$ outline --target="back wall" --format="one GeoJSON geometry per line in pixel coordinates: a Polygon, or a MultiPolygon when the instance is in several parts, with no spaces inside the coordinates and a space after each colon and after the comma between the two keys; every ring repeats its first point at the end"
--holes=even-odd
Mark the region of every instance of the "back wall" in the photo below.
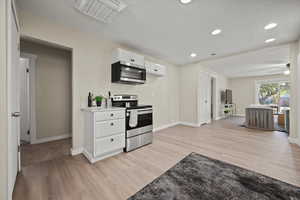
{"type": "Polygon", "coordinates": [[[94,35],[62,25],[54,21],[50,21],[41,17],[32,16],[30,13],[20,13],[21,27],[21,32],[23,36],[31,37],[37,39],[57,44],[72,49],[72,62],[73,66],[72,71],[73,78],[72,83],[73,106],[72,110],[73,150],[75,152],[80,152],[80,148],[83,147],[83,114],[80,108],[87,106],[87,100],[88,92],[105,95],[110,91],[114,94],[119,93],[139,94],[140,103],[145,104],[152,104],[154,109],[154,129],[163,126],[179,121],[179,71],[178,67],[165,61],[146,56],[146,59],[166,66],[166,77],[161,77],[149,76],[146,84],[134,86],[115,84],[111,84],[111,68],[112,52],[117,48],[123,46],[104,38],[99,35],[94,35]]]}
{"type": "Polygon", "coordinates": [[[229,88],[232,89],[233,99],[233,103],[235,103],[237,108],[237,114],[240,115],[245,115],[245,108],[250,105],[252,104],[256,104],[256,94],[255,89],[256,91],[256,86],[255,82],[257,81],[264,80],[276,79],[281,78],[288,78],[287,76],[281,75],[272,75],[268,76],[265,76],[249,77],[233,78],[229,79],[228,84],[229,82],[229,88]]]}

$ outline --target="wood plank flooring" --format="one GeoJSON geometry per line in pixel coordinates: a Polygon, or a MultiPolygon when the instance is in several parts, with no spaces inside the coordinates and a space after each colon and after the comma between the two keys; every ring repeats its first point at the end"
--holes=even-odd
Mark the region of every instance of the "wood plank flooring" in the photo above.
{"type": "MultiPolygon", "coordinates": [[[[64,199],[69,200],[124,200],[135,193],[174,165],[191,152],[196,152],[206,156],[224,161],[244,168],[252,170],[295,185],[300,186],[300,148],[295,145],[289,144],[285,133],[275,132],[267,132],[248,129],[238,126],[241,120],[240,118],[234,118],[230,120],[220,120],[212,124],[197,128],[182,126],[177,126],[154,133],[154,143],[129,153],[123,153],[96,163],[92,165],[81,155],[73,157],[66,155],[58,156],[49,160],[34,162],[33,156],[23,168],[23,172],[18,176],[13,198],[15,200],[43,200],[47,199],[60,200],[64,199]]],[[[61,145],[62,149],[68,145],[61,145]]],[[[68,144],[68,139],[64,141],[68,144]]]]}

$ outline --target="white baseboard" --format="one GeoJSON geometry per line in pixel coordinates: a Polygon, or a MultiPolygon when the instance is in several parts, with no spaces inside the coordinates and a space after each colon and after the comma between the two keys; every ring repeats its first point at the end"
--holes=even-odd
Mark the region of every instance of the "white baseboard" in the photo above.
{"type": "Polygon", "coordinates": [[[180,124],[180,122],[176,122],[169,124],[158,127],[153,129],[153,132],[155,132],[168,128],[175,126],[180,124]]]}
{"type": "Polygon", "coordinates": [[[298,144],[296,145],[300,146],[300,139],[298,138],[296,138],[288,137],[289,142],[293,144],[298,144]]]}
{"type": "Polygon", "coordinates": [[[202,125],[188,122],[175,122],[170,124],[169,124],[158,127],[153,130],[153,132],[155,132],[165,129],[178,125],[181,125],[193,127],[199,127],[202,125]]]}
{"type": "Polygon", "coordinates": [[[245,114],[234,114],[234,116],[241,117],[245,117],[245,114]]]}
{"type": "Polygon", "coordinates": [[[216,120],[220,120],[225,118],[225,116],[219,116],[214,119],[216,120]]]}
{"type": "Polygon", "coordinates": [[[68,138],[72,137],[71,134],[65,134],[63,135],[55,136],[42,138],[33,140],[32,142],[31,140],[31,144],[37,144],[49,142],[59,140],[68,138]]]}
{"type": "Polygon", "coordinates": [[[202,124],[198,124],[187,122],[179,122],[179,124],[192,127],[200,127],[201,125],[202,124]]]}
{"type": "Polygon", "coordinates": [[[74,156],[78,155],[83,153],[84,150],[81,146],[80,148],[76,148],[76,149],[71,148],[71,155],[74,156]]]}

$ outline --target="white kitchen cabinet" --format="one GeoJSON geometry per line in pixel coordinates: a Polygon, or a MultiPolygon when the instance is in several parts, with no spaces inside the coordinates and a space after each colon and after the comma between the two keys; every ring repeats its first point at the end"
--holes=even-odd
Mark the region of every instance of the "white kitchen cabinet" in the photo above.
{"type": "Polygon", "coordinates": [[[113,53],[113,63],[115,63],[121,61],[128,64],[133,65],[140,66],[140,67],[145,65],[144,56],[128,51],[120,48],[117,48],[113,53]]]}
{"type": "Polygon", "coordinates": [[[154,63],[147,61],[145,61],[145,65],[147,73],[152,74],[158,76],[165,76],[166,72],[166,67],[162,65],[154,63]]]}
{"type": "Polygon", "coordinates": [[[125,147],[125,108],[109,108],[105,109],[93,108],[87,108],[83,109],[84,113],[84,148],[83,153],[90,162],[92,163],[117,154],[122,152],[125,147]]]}

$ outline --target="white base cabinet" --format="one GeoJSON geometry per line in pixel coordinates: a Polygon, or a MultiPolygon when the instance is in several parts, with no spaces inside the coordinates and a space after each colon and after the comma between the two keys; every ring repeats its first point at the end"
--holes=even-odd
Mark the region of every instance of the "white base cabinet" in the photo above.
{"type": "Polygon", "coordinates": [[[88,109],[83,109],[84,113],[84,131],[85,129],[84,148],[83,153],[90,162],[92,163],[117,154],[122,152],[125,147],[125,108],[110,108],[104,109],[90,108],[86,108],[88,109]]]}

